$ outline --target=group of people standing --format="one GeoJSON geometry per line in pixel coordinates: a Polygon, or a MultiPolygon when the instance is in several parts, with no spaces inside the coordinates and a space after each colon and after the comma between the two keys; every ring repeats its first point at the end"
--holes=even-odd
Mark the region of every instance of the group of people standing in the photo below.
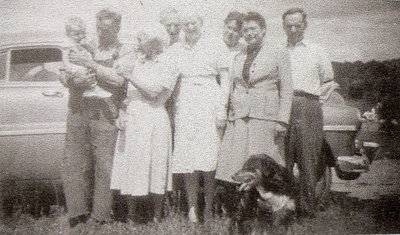
{"type": "Polygon", "coordinates": [[[299,206],[308,213],[315,213],[315,173],[314,166],[321,149],[323,140],[321,104],[319,100],[322,84],[333,81],[333,72],[330,62],[321,48],[302,39],[307,25],[306,14],[301,8],[292,8],[283,14],[283,26],[288,38],[286,48],[273,45],[267,41],[267,27],[264,17],[256,12],[241,13],[233,11],[225,18],[223,40],[204,37],[203,19],[196,14],[179,14],[174,8],[161,12],[160,19],[170,39],[164,40],[147,32],[141,32],[136,36],[137,48],[130,50],[117,39],[121,23],[121,15],[109,9],[102,10],[96,14],[98,41],[94,46],[82,37],[75,36],[84,33],[83,21],[75,20],[66,26],[67,36],[80,46],[71,48],[67,59],[67,63],[84,68],[83,72],[77,72],[67,66],[65,74],[61,80],[70,92],[65,156],[63,170],[64,187],[71,228],[90,219],[100,223],[108,223],[112,217],[112,189],[128,197],[129,216],[134,216],[138,197],[150,196],[154,206],[154,221],[160,221],[166,192],[173,190],[173,179],[183,178],[183,185],[177,185],[180,189],[184,188],[188,203],[188,217],[191,222],[198,222],[200,218],[198,200],[200,193],[200,180],[204,185],[204,221],[212,218],[216,180],[233,190],[236,183],[230,178],[252,154],[267,154],[280,164],[292,167],[295,161],[299,165],[302,199],[299,206]]]}

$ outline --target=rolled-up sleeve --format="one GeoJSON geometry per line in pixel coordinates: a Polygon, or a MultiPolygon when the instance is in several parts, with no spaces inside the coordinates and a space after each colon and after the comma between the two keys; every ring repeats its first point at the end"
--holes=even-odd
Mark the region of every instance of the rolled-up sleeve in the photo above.
{"type": "Polygon", "coordinates": [[[319,65],[319,71],[320,79],[321,83],[325,83],[333,80],[334,78],[334,72],[332,66],[331,60],[330,60],[328,55],[325,50],[321,47],[319,47],[318,50],[320,64],[319,65]]]}
{"type": "Polygon", "coordinates": [[[123,77],[126,79],[128,79],[131,75],[133,71],[134,67],[134,62],[136,59],[136,55],[132,50],[125,48],[123,49],[121,49],[120,56],[120,58],[115,62],[114,67],[115,70],[118,75],[123,77]]]}

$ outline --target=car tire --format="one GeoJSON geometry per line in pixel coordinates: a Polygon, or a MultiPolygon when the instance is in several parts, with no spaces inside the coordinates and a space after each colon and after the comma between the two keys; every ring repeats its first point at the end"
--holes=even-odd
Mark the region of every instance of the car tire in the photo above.
{"type": "Polygon", "coordinates": [[[7,185],[2,184],[0,187],[1,192],[0,193],[1,198],[0,199],[0,213],[2,217],[6,216],[8,217],[13,215],[14,211],[14,206],[16,202],[16,197],[10,192],[13,192],[12,188],[7,185]]]}
{"type": "Polygon", "coordinates": [[[335,168],[335,172],[339,179],[344,180],[354,180],[358,178],[362,174],[358,172],[345,172],[341,170],[339,166],[336,166],[335,168]]]}

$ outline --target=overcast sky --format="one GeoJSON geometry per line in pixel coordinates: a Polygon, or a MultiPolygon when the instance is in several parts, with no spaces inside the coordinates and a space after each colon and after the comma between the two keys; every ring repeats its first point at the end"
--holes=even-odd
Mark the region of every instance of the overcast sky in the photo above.
{"type": "Polygon", "coordinates": [[[223,20],[230,11],[235,10],[246,12],[251,10],[260,12],[267,20],[267,35],[273,43],[285,43],[285,37],[281,24],[281,14],[290,7],[297,6],[302,7],[308,12],[309,24],[306,35],[307,40],[319,43],[326,48],[333,61],[354,61],[382,60],[400,57],[400,1],[351,0],[212,0],[185,1],[181,0],[85,0],[0,0],[0,34],[32,31],[63,31],[65,20],[71,16],[79,16],[87,21],[91,33],[95,33],[95,25],[94,16],[97,11],[106,6],[111,6],[119,10],[123,16],[121,33],[123,37],[136,32],[141,29],[151,28],[155,31],[163,31],[158,22],[159,13],[163,8],[172,6],[182,11],[190,10],[197,11],[204,17],[207,33],[213,36],[221,36],[223,20]]]}

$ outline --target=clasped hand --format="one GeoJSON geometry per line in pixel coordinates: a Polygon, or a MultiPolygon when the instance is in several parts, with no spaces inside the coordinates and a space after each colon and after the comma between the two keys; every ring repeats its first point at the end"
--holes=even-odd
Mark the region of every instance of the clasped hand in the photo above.
{"type": "Polygon", "coordinates": [[[218,119],[217,117],[216,122],[216,127],[219,128],[224,128],[226,124],[226,120],[222,119],[218,119]]]}
{"type": "Polygon", "coordinates": [[[82,66],[89,69],[94,67],[94,63],[95,63],[90,54],[85,51],[71,51],[69,55],[69,62],[77,65],[82,66]]]}
{"type": "Polygon", "coordinates": [[[95,76],[95,74],[91,73],[84,74],[80,73],[71,73],[67,72],[67,74],[71,77],[72,77],[73,84],[78,87],[84,88],[88,88],[94,86],[97,82],[95,76]]]}
{"type": "Polygon", "coordinates": [[[118,118],[117,119],[115,123],[116,127],[120,130],[125,130],[127,121],[128,121],[128,115],[124,110],[120,109],[118,118]]]}
{"type": "Polygon", "coordinates": [[[275,135],[275,139],[277,139],[285,137],[287,133],[287,127],[284,125],[280,123],[278,123],[276,124],[275,135]]]}

